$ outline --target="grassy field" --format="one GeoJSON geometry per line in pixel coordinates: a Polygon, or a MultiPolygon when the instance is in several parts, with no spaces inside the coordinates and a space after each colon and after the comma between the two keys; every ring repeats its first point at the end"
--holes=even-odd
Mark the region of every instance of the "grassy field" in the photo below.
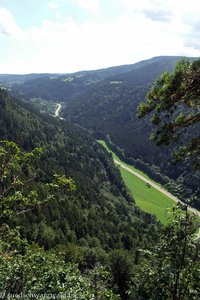
{"type": "Polygon", "coordinates": [[[106,148],[107,151],[112,153],[113,158],[127,166],[131,169],[139,174],[140,174],[149,180],[155,183],[159,186],[161,186],[161,184],[156,182],[149,177],[148,176],[147,174],[131,165],[130,165],[126,163],[121,160],[120,159],[111,149],[109,149],[105,142],[106,141],[100,140],[98,140],[99,143],[106,148]]]}
{"type": "MultiPolygon", "coordinates": [[[[175,203],[173,200],[151,186],[150,188],[147,187],[145,182],[136,176],[132,174],[128,171],[120,167],[121,174],[123,178],[126,185],[130,191],[138,206],[144,211],[155,215],[163,224],[167,224],[170,221],[168,216],[166,214],[167,208],[172,207],[175,203]]],[[[145,174],[139,170],[121,161],[107,146],[104,141],[98,141],[108,150],[106,151],[112,152],[113,158],[122,163],[126,165],[138,173],[142,175],[150,180],[159,186],[161,185],[152,180],[145,174]]]]}

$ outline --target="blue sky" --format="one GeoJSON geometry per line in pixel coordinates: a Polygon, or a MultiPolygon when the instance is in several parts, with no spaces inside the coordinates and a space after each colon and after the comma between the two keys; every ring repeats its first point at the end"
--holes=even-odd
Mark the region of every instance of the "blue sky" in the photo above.
{"type": "Polygon", "coordinates": [[[36,72],[67,73],[82,70],[95,69],[124,64],[129,64],[158,55],[171,55],[200,56],[200,15],[199,0],[170,0],[166,1],[160,0],[0,0],[0,54],[1,60],[0,73],[31,73],[36,72]]]}

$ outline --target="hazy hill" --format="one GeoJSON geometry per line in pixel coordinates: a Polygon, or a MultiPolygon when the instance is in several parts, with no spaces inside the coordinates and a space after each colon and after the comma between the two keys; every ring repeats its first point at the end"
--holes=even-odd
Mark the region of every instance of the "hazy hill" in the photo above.
{"type": "MultiPolygon", "coordinates": [[[[23,75],[17,74],[0,74],[0,86],[3,87],[11,87],[15,84],[22,84],[26,81],[29,80],[33,80],[39,78],[48,77],[52,76],[54,75],[53,74],[42,73],[43,74],[36,74],[32,73],[34,74],[21,74],[23,75]]],[[[56,76],[58,76],[58,74],[54,74],[55,77],[56,76]]]]}
{"type": "Polygon", "coordinates": [[[53,74],[50,75],[48,74],[38,77],[24,77],[25,80],[22,82],[13,82],[12,87],[12,91],[16,97],[24,98],[22,99],[27,100],[31,98],[36,98],[38,97],[46,100],[63,101],[68,101],[73,99],[77,96],[88,90],[92,86],[96,83],[102,80],[106,77],[114,74],[118,72],[126,72],[131,70],[132,65],[128,66],[116,67],[111,68],[93,71],[84,71],[70,74],[60,75],[60,76],[53,74]]]}
{"type": "Polygon", "coordinates": [[[104,69],[89,71],[82,71],[70,74],[41,74],[19,75],[0,75],[0,82],[3,81],[5,85],[6,81],[12,86],[12,90],[15,96],[27,100],[31,98],[35,98],[39,97],[46,100],[63,101],[69,101],[82,94],[88,90],[97,83],[101,81],[110,76],[114,76],[117,74],[122,74],[130,72],[134,70],[139,70],[143,65],[147,65],[155,62],[159,62],[165,65],[164,69],[172,67],[174,63],[177,59],[177,57],[159,57],[139,62],[135,64],[112,67],[104,69]]]}

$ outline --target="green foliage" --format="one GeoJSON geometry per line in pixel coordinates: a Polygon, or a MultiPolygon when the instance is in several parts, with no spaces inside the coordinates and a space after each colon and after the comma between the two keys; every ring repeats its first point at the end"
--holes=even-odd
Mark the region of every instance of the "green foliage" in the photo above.
{"type": "Polygon", "coordinates": [[[112,271],[114,282],[116,286],[117,292],[121,295],[122,299],[128,299],[128,293],[127,293],[132,275],[133,275],[133,263],[128,252],[121,250],[115,250],[110,253],[110,266],[112,271]]]}
{"type": "MultiPolygon", "coordinates": [[[[110,274],[101,267],[95,269],[86,276],[82,275],[75,264],[67,263],[62,259],[62,254],[46,252],[41,248],[34,244],[30,245],[26,242],[20,239],[18,232],[7,228],[7,236],[12,236],[12,244],[10,243],[11,239],[6,241],[1,239],[0,246],[0,289],[4,295],[5,298],[10,297],[17,299],[20,295],[25,299],[30,299],[31,295],[35,295],[34,298],[40,299],[44,299],[45,296],[51,295],[52,299],[56,298],[56,299],[60,298],[69,300],[74,299],[86,299],[90,300],[95,298],[98,299],[120,299],[106,286],[110,274]],[[10,296],[12,295],[17,295],[14,297],[10,296]]],[[[3,232],[5,235],[5,230],[3,232]]]]}
{"type": "Polygon", "coordinates": [[[40,203],[37,192],[35,191],[27,191],[26,187],[29,182],[35,178],[35,174],[33,174],[27,178],[24,173],[27,168],[29,168],[31,160],[41,155],[41,150],[42,149],[38,148],[29,153],[25,153],[21,152],[19,148],[15,143],[5,140],[0,142],[0,204],[1,210],[0,214],[0,218],[13,216],[13,214],[18,214],[31,208],[40,203]]]}
{"type": "Polygon", "coordinates": [[[74,182],[70,177],[69,179],[64,176],[54,175],[54,179],[51,183],[44,185],[48,190],[48,196],[44,199],[40,200],[37,190],[30,190],[26,187],[37,177],[31,166],[32,161],[37,158],[41,156],[42,150],[41,148],[36,148],[30,152],[22,152],[16,143],[5,140],[2,141],[0,141],[0,209],[0,219],[9,217],[10,218],[16,215],[26,212],[32,209],[32,208],[50,200],[55,196],[55,194],[59,189],[64,188],[69,191],[75,190],[75,186],[74,182]],[[29,174],[30,175],[25,175],[27,169],[29,174]]]}
{"type": "MultiPolygon", "coordinates": [[[[56,253],[44,251],[44,249],[34,244],[30,244],[24,239],[22,239],[18,228],[12,229],[5,223],[9,219],[3,218],[4,222],[0,224],[0,290],[4,299],[10,298],[17,299],[20,297],[24,299],[29,299],[33,297],[38,299],[42,299],[48,297],[67,299],[114,299],[120,298],[107,288],[107,280],[109,273],[101,267],[94,269],[87,277],[82,275],[77,266],[66,262],[62,253],[56,252],[56,253]]],[[[1,198],[1,217],[11,217],[23,212],[24,213],[34,206],[42,203],[36,199],[39,197],[36,191],[32,190],[24,195],[23,190],[24,184],[29,185],[32,180],[24,178],[24,168],[30,166],[30,159],[34,159],[41,150],[36,149],[28,153],[20,151],[19,147],[14,142],[2,141],[0,150],[1,174],[2,183],[1,198]]],[[[52,193],[57,191],[63,187],[68,191],[75,190],[74,180],[65,178],[65,176],[55,175],[53,182],[47,184],[47,188],[50,189],[51,194],[47,196],[46,201],[55,197],[52,193]]]]}
{"type": "Polygon", "coordinates": [[[143,260],[138,269],[136,268],[132,286],[131,299],[148,299],[154,300],[158,299],[169,300],[199,299],[200,294],[199,283],[200,278],[199,273],[200,262],[199,249],[193,237],[193,235],[197,227],[196,218],[187,212],[187,207],[185,207],[185,211],[175,208],[173,210],[173,221],[166,227],[160,242],[152,252],[148,251],[143,252],[143,260]]]}
{"type": "Polygon", "coordinates": [[[138,107],[139,116],[141,117],[152,112],[156,112],[156,123],[154,117],[151,122],[158,126],[158,128],[152,137],[157,144],[168,144],[171,142],[177,142],[177,139],[181,137],[181,142],[185,148],[186,151],[181,150],[175,157],[180,159],[195,156],[195,166],[198,167],[200,154],[200,146],[199,148],[200,140],[198,130],[198,124],[200,120],[199,105],[199,98],[200,94],[199,89],[199,84],[200,64],[198,60],[191,62],[187,59],[183,59],[177,63],[174,71],[170,73],[164,73],[157,81],[148,94],[147,99],[145,103],[141,103],[138,107]],[[193,128],[192,135],[190,128],[193,128]],[[184,129],[184,135],[182,134],[184,129]]]}
{"type": "MultiPolygon", "coordinates": [[[[54,174],[54,177],[51,183],[47,183],[45,186],[48,190],[50,193],[54,192],[54,193],[58,191],[61,187],[65,189],[64,190],[65,192],[70,191],[74,191],[76,190],[76,186],[74,180],[71,178],[67,178],[63,175],[54,174]]],[[[54,195],[51,196],[54,197],[54,195]]]]}
{"type": "Polygon", "coordinates": [[[107,300],[109,299],[116,300],[120,300],[120,296],[114,293],[113,292],[110,288],[109,290],[108,288],[111,284],[112,280],[111,273],[106,270],[103,266],[97,266],[92,270],[90,271],[88,276],[91,278],[93,289],[94,287],[94,293],[95,299],[103,299],[107,300]],[[108,287],[104,284],[106,283],[108,286],[108,287]]]}

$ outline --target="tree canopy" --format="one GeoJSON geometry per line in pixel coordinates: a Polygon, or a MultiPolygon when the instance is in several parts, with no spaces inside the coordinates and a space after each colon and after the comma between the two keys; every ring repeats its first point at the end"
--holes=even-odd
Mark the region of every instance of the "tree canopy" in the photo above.
{"type": "Polygon", "coordinates": [[[132,297],[131,299],[147,300],[178,300],[199,299],[200,294],[199,281],[200,280],[199,273],[200,262],[199,257],[199,246],[198,241],[194,239],[194,235],[195,229],[198,223],[198,219],[196,219],[188,211],[186,206],[184,210],[179,210],[181,206],[173,207],[172,212],[168,211],[173,215],[173,220],[165,229],[162,237],[156,247],[151,251],[141,251],[143,260],[142,260],[139,268],[139,272],[135,271],[133,279],[133,284],[131,293],[132,297]]]}
{"type": "Polygon", "coordinates": [[[25,299],[42,299],[46,298],[51,299],[111,299],[119,300],[118,296],[114,294],[108,285],[110,273],[106,271],[104,267],[96,267],[85,276],[83,276],[75,263],[66,262],[61,252],[46,251],[33,242],[31,244],[25,239],[21,235],[19,227],[11,228],[9,223],[9,219],[13,219],[18,214],[25,213],[34,207],[42,204],[53,199],[57,191],[63,188],[64,192],[74,191],[76,187],[74,181],[70,178],[56,174],[51,182],[43,185],[47,192],[46,196],[42,201],[36,190],[34,190],[30,184],[35,178],[31,162],[40,155],[42,149],[36,147],[33,151],[27,152],[23,152],[16,143],[6,140],[0,142],[0,242],[0,289],[2,299],[16,299],[20,298],[25,299]]]}
{"type": "Polygon", "coordinates": [[[191,61],[187,59],[182,59],[177,63],[174,71],[163,73],[159,79],[155,83],[147,95],[146,102],[142,103],[138,106],[138,114],[140,118],[152,112],[151,122],[158,127],[151,137],[158,145],[165,144],[176,143],[178,139],[181,140],[181,146],[176,154],[177,159],[196,157],[194,163],[196,167],[200,168],[200,138],[199,133],[200,111],[200,60],[191,61]]]}

